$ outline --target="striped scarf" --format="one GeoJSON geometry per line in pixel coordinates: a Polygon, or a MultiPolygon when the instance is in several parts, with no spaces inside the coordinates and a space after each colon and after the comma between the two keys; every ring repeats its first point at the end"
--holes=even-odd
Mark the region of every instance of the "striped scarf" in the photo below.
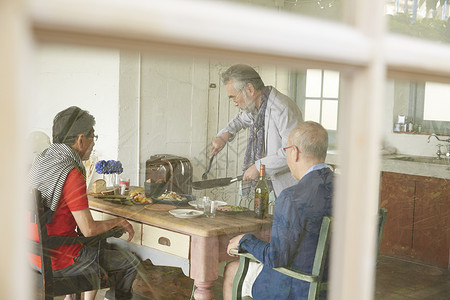
{"type": "MultiPolygon", "coordinates": [[[[243,173],[258,160],[266,156],[265,141],[264,137],[265,135],[265,113],[268,101],[269,96],[271,91],[271,87],[265,87],[262,94],[260,106],[257,114],[256,119],[252,124],[249,129],[249,133],[248,142],[244,158],[243,169],[243,173]]],[[[249,195],[254,189],[258,180],[252,181],[246,181],[242,182],[242,195],[245,196],[249,195]]],[[[267,180],[270,188],[271,184],[268,179],[267,180]]]]}
{"type": "Polygon", "coordinates": [[[30,186],[37,189],[41,192],[44,203],[52,212],[55,212],[67,177],[70,171],[75,168],[81,171],[84,177],[86,176],[86,171],[79,155],[75,150],[65,144],[52,144],[38,155],[34,161],[30,171],[29,178],[30,186]]]}

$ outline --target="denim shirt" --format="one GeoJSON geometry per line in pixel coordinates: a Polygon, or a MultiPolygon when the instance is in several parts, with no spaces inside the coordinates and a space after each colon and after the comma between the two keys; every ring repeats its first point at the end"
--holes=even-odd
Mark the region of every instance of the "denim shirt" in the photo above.
{"type": "MultiPolygon", "coordinates": [[[[288,267],[305,272],[311,272],[312,268],[323,216],[330,216],[332,208],[333,182],[334,174],[330,169],[321,165],[316,165],[295,185],[284,190],[277,199],[272,228],[270,243],[260,240],[251,234],[246,234],[239,243],[239,249],[247,251],[252,254],[265,265],[257,278],[252,288],[253,299],[306,299],[308,295],[309,283],[292,278],[272,269],[276,267],[288,267]]],[[[324,280],[326,280],[328,271],[328,258],[324,270],[324,280]]]]}

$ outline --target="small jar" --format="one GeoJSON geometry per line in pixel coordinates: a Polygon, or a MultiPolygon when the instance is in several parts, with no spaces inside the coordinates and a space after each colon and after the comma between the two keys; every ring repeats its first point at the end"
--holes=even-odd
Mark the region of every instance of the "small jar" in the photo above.
{"type": "Polygon", "coordinates": [[[401,124],[400,128],[401,126],[401,132],[406,132],[407,130],[407,124],[401,124]]]}

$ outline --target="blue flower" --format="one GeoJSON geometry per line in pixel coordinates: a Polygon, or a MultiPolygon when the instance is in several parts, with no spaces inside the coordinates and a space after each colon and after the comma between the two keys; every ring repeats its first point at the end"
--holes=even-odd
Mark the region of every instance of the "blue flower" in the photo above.
{"type": "Polygon", "coordinates": [[[95,169],[98,174],[105,174],[106,166],[107,164],[105,160],[100,160],[102,161],[98,161],[95,166],[95,169]]]}
{"type": "Polygon", "coordinates": [[[104,160],[103,160],[96,162],[95,169],[98,174],[111,174],[115,173],[120,174],[123,172],[123,168],[121,163],[120,161],[110,160],[106,161],[104,160]]]}

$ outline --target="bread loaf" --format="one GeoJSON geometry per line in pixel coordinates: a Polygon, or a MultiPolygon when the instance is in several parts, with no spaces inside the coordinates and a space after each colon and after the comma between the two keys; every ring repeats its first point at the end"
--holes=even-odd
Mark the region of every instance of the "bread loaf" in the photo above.
{"type": "Polygon", "coordinates": [[[93,193],[100,193],[106,191],[106,181],[102,179],[97,179],[93,184],[93,193]]]}
{"type": "Polygon", "coordinates": [[[101,194],[104,195],[114,195],[114,193],[115,195],[114,190],[105,190],[107,191],[102,191],[101,194]]]}

